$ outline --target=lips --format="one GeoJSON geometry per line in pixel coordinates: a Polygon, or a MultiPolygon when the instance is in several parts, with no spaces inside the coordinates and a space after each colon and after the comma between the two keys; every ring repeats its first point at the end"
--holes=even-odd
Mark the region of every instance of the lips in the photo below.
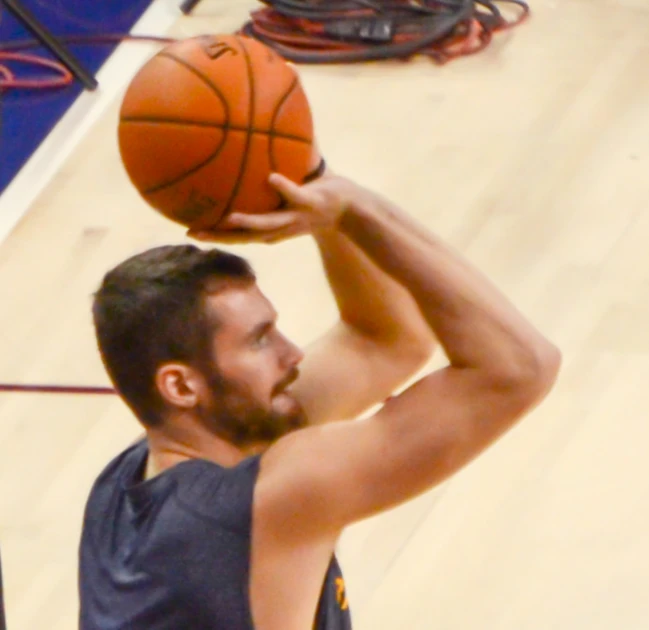
{"type": "Polygon", "coordinates": [[[276,385],[273,391],[273,395],[277,395],[282,393],[287,390],[290,385],[296,381],[299,376],[299,369],[295,368],[290,371],[286,378],[281,381],[278,385],[276,385]]]}

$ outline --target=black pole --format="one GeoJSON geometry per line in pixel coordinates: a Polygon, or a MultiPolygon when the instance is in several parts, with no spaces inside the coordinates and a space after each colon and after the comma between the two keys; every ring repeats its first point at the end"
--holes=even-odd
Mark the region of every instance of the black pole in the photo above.
{"type": "Polygon", "coordinates": [[[184,1],[181,5],[180,9],[184,14],[188,14],[197,6],[200,1],[201,0],[184,0],[184,1]]]}
{"type": "Polygon", "coordinates": [[[81,66],[80,62],[76,58],[54,35],[47,30],[27,8],[23,6],[19,0],[0,0],[4,2],[6,5],[27,28],[38,38],[40,42],[50,50],[86,88],[91,91],[95,90],[98,85],[96,78],[81,66]]]}

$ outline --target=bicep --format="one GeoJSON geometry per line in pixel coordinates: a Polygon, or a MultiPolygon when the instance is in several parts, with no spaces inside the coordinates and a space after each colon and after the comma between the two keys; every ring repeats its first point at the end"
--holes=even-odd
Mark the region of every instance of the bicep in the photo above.
{"type": "Polygon", "coordinates": [[[375,405],[381,403],[397,389],[403,385],[423,366],[430,355],[430,348],[410,346],[401,340],[379,343],[371,337],[363,335],[341,322],[307,348],[300,369],[301,374],[293,389],[295,395],[303,406],[312,425],[355,418],[375,405]]]}
{"type": "Polygon", "coordinates": [[[500,436],[530,407],[533,397],[528,385],[514,384],[495,385],[486,382],[480,373],[454,368],[445,368],[425,377],[388,402],[375,415],[355,422],[308,428],[280,440],[265,456],[270,488],[276,482],[278,505],[282,503],[281,494],[300,509],[292,511],[304,532],[321,529],[341,529],[349,524],[396,506],[430,489],[467,464],[500,436]]]}

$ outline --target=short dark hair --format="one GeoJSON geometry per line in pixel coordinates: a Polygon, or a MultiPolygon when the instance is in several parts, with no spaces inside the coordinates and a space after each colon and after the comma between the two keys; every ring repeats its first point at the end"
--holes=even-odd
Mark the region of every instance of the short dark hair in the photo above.
{"type": "Polygon", "coordinates": [[[233,281],[250,282],[255,280],[255,275],[247,260],[216,248],[204,250],[192,245],[154,247],[129,258],[107,273],[93,298],[92,314],[99,351],[106,370],[117,391],[144,425],[155,426],[161,423],[165,405],[155,385],[155,373],[159,366],[168,361],[183,361],[200,368],[213,361],[209,344],[210,334],[214,332],[217,322],[208,320],[204,309],[207,282],[224,281],[224,286],[233,281]]]}

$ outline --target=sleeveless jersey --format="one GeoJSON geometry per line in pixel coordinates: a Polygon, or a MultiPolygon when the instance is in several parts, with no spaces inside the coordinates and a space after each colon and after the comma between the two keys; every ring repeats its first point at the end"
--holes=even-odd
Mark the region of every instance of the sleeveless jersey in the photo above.
{"type": "MultiPolygon", "coordinates": [[[[86,505],[79,551],[80,630],[178,630],[185,627],[194,630],[254,630],[249,599],[252,499],[259,466],[259,456],[250,457],[231,469],[203,460],[184,461],[151,480],[142,481],[148,453],[146,441],[142,440],[131,446],[110,462],[94,483],[86,505]]],[[[331,562],[324,579],[314,626],[314,630],[351,630],[351,620],[340,567],[333,554],[331,562]]]]}

